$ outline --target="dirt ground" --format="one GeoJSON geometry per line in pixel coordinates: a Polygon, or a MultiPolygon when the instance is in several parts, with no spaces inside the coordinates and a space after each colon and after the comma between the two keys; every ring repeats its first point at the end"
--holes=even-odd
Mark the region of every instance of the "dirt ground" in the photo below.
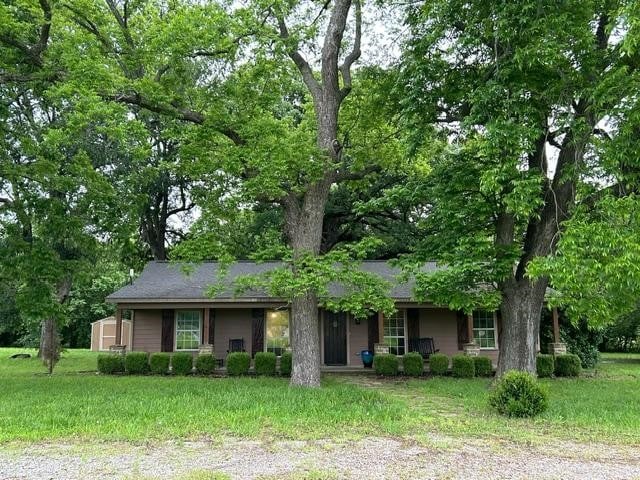
{"type": "Polygon", "coordinates": [[[640,447],[568,443],[521,445],[496,441],[465,440],[432,436],[419,439],[372,438],[350,441],[282,441],[272,442],[227,438],[207,440],[140,444],[120,443],[81,443],[12,444],[0,446],[0,479],[62,479],[69,480],[94,478],[107,479],[216,479],[215,473],[225,474],[234,479],[394,479],[640,479],[640,447]]]}

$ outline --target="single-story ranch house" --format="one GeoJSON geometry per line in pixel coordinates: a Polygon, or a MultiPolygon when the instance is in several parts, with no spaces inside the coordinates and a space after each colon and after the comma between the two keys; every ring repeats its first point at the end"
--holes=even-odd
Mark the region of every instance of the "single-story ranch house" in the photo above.
{"type": "MultiPolygon", "coordinates": [[[[107,297],[107,301],[116,304],[116,320],[121,326],[124,313],[128,314],[133,326],[130,345],[123,345],[122,329],[116,328],[115,344],[128,350],[152,352],[197,351],[208,345],[218,359],[224,359],[229,351],[247,351],[253,356],[258,351],[271,351],[278,355],[289,348],[289,312],[286,301],[253,290],[234,296],[233,280],[243,275],[259,274],[279,266],[277,262],[238,262],[229,266],[223,281],[227,288],[218,288],[214,297],[207,296],[219,276],[219,264],[211,262],[195,265],[187,275],[180,264],[154,261],[148,264],[136,280],[107,297]]],[[[390,353],[402,355],[408,351],[422,349],[426,341],[442,353],[452,355],[467,350],[486,355],[497,361],[500,338],[499,316],[495,312],[477,311],[468,315],[428,303],[418,303],[412,300],[413,282],[400,283],[397,279],[400,270],[383,261],[364,261],[361,268],[391,282],[391,294],[398,310],[391,317],[376,313],[365,319],[357,319],[346,313],[334,313],[319,308],[319,326],[322,364],[334,366],[363,366],[359,356],[362,350],[373,350],[376,344],[387,344],[390,353]]],[[[435,264],[427,264],[425,269],[436,269],[435,264]]]]}

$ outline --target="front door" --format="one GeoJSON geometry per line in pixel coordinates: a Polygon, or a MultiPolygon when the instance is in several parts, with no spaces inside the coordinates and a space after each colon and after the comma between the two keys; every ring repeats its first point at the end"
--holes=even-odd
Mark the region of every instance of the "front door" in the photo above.
{"type": "Polygon", "coordinates": [[[324,318],[324,359],[326,365],[347,365],[347,314],[342,312],[336,313],[325,311],[324,318]]]}

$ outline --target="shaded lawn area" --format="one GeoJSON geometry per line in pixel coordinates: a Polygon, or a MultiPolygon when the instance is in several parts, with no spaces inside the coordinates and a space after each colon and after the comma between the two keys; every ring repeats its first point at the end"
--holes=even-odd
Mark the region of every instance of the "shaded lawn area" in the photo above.
{"type": "Polygon", "coordinates": [[[145,440],[156,438],[186,438],[233,436],[260,438],[312,439],[321,438],[347,439],[368,436],[396,436],[419,439],[434,434],[481,437],[520,441],[542,442],[550,438],[632,444],[640,442],[640,355],[605,355],[603,363],[580,379],[543,380],[551,393],[550,410],[536,420],[506,419],[495,414],[486,407],[490,381],[485,379],[461,380],[450,378],[406,379],[380,379],[374,376],[327,375],[320,390],[289,388],[287,378],[204,378],[101,376],[95,374],[96,353],[74,349],[64,354],[52,378],[44,374],[45,369],[37,359],[9,360],[9,355],[22,350],[0,348],[0,442],[19,440],[33,441],[54,439],[145,440]]]}

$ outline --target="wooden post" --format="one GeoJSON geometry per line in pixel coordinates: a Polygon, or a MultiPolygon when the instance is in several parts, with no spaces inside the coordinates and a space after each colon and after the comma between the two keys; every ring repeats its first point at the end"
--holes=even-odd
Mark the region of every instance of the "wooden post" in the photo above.
{"type": "Polygon", "coordinates": [[[122,309],[117,307],[116,312],[116,322],[115,343],[117,346],[122,345],[122,309]]]}
{"type": "Polygon", "coordinates": [[[560,343],[561,341],[559,327],[559,322],[558,311],[556,307],[555,306],[552,310],[553,330],[554,339],[554,343],[560,343]]]}
{"type": "Polygon", "coordinates": [[[384,315],[382,311],[378,312],[378,343],[384,343],[384,315]]]}
{"type": "Polygon", "coordinates": [[[209,342],[210,320],[210,309],[208,308],[204,308],[203,321],[203,335],[202,342],[200,343],[206,344],[210,343],[209,342]]]}
{"type": "Polygon", "coordinates": [[[473,321],[473,314],[468,314],[467,317],[467,327],[468,343],[474,343],[473,321]]]}

